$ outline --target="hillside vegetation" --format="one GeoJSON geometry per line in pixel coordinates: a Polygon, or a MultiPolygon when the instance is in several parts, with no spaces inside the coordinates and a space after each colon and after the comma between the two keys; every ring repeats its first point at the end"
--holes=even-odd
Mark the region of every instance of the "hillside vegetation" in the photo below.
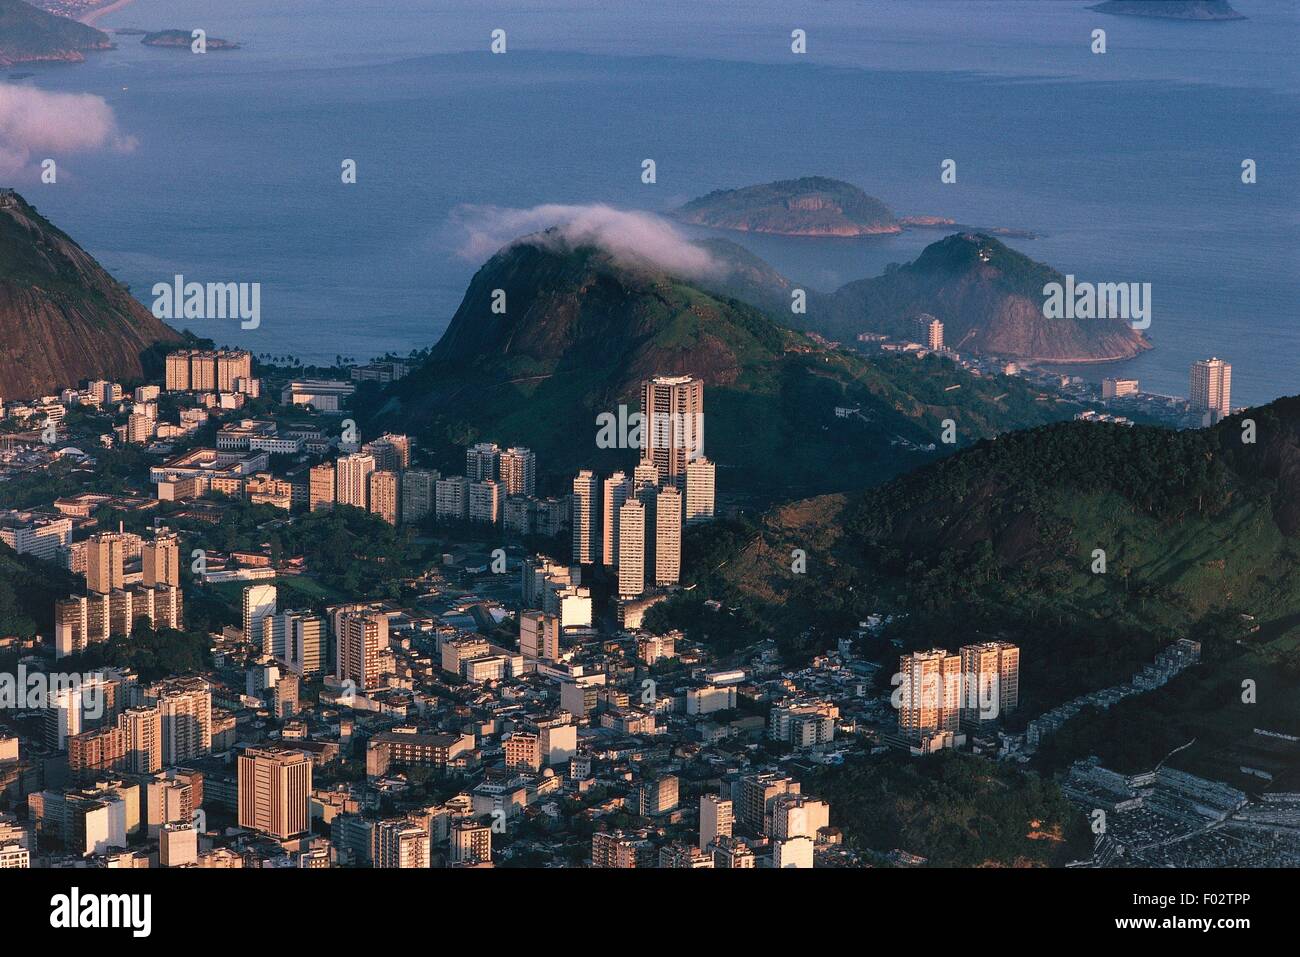
{"type": "Polygon", "coordinates": [[[659,374],[692,374],[706,382],[704,453],[719,464],[719,487],[756,501],[788,500],[829,490],[859,488],[906,471],[938,454],[913,448],[938,443],[945,418],[956,421],[959,445],[1012,428],[1062,419],[1074,410],[1046,399],[1020,379],[971,376],[945,359],[883,356],[870,358],[828,347],[801,333],[785,328],[754,307],[660,273],[621,266],[596,249],[557,250],[552,242],[519,242],[493,257],[474,278],[450,326],[424,366],[359,410],[377,428],[385,425],[413,430],[428,447],[449,449],[483,437],[535,448],[542,468],[563,475],[583,466],[611,470],[629,466],[629,450],[597,448],[597,415],[638,410],[640,383],[659,374]],[[504,315],[492,311],[494,290],[503,290],[508,309],[504,315]]]}

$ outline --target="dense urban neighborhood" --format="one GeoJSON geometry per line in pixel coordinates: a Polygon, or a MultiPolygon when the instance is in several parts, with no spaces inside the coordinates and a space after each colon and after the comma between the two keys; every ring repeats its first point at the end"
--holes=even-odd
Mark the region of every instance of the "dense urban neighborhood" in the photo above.
{"type": "MultiPolygon", "coordinates": [[[[1027,769],[1034,754],[1077,713],[1155,690],[1201,659],[1199,642],[1179,638],[1129,681],[1028,716],[1022,708],[1022,650],[1010,641],[973,635],[958,647],[903,652],[884,610],[801,653],[747,625],[745,608],[692,597],[710,536],[731,524],[704,442],[705,384],[687,374],[644,379],[622,472],[580,470],[562,485],[529,448],[478,441],[435,461],[406,434],[361,435],[349,409],[357,390],[387,388],[408,374],[410,361],[391,357],[318,375],[243,351],[195,346],[166,353],[162,380],[129,387],[103,380],[4,408],[0,533],[13,584],[4,591],[0,733],[0,859],[6,867],[836,867],[1012,862],[1078,866],[1190,864],[1206,854],[1225,864],[1300,862],[1300,802],[1288,788],[1254,795],[1171,768],[1127,775],[1081,759],[1055,784],[1027,769]],[[959,816],[982,812],[987,822],[974,846],[934,824],[930,832],[871,791],[891,779],[932,791],[959,816]],[[993,808],[982,796],[993,782],[1018,796],[993,808]]],[[[1296,738],[1256,731],[1263,778],[1295,756],[1296,738]]]]}

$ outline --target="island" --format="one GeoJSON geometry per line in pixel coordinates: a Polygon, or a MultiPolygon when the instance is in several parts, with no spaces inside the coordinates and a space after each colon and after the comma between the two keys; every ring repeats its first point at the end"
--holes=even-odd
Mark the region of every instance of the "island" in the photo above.
{"type": "MultiPolygon", "coordinates": [[[[171,29],[145,34],[140,43],[148,46],[172,48],[184,48],[189,49],[194,41],[191,31],[175,29],[171,29]]],[[[240,45],[234,41],[208,36],[205,41],[207,51],[240,49],[240,45]]]]}
{"type": "Polygon", "coordinates": [[[812,176],[735,189],[717,190],[685,204],[674,215],[683,222],[716,228],[791,236],[823,236],[848,237],[901,233],[902,227],[887,206],[852,184],[826,177],[812,176]]]}
{"type": "Polygon", "coordinates": [[[983,227],[962,223],[947,217],[922,215],[899,218],[900,225],[907,229],[940,229],[950,232],[979,232],[1007,238],[1030,239],[1040,238],[1041,234],[1029,230],[1004,227],[983,227]]]}
{"type": "Polygon", "coordinates": [[[1117,15],[1197,21],[1220,21],[1243,20],[1247,18],[1231,7],[1227,0],[1106,0],[1089,8],[1100,12],[1117,15]]]}
{"type": "Polygon", "coordinates": [[[670,214],[681,222],[717,229],[787,236],[847,238],[896,235],[907,229],[944,229],[948,231],[980,232],[1012,238],[1034,239],[1038,235],[1027,230],[965,224],[948,217],[933,215],[896,216],[885,203],[852,184],[824,176],[810,176],[734,189],[717,190],[687,203],[670,214]]]}

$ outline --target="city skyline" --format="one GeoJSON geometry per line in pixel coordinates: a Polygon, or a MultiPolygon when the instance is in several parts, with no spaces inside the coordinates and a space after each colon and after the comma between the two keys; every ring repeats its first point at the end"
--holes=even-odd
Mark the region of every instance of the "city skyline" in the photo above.
{"type": "MultiPolygon", "coordinates": [[[[1295,373],[1297,67],[1293,0],[882,0],[878,4],[582,0],[570,11],[484,0],[399,0],[272,11],[249,0],[0,0],[0,870],[12,926],[177,942],[215,916],[229,933],[255,933],[301,912],[288,946],[338,943],[338,932],[306,905],[376,882],[369,898],[402,909],[453,882],[470,906],[534,872],[579,895],[586,881],[735,882],[740,876],[672,877],[666,870],[752,870],[760,904],[795,887],[771,870],[823,871],[809,911],[770,923],[806,937],[811,918],[869,900],[881,926],[921,898],[1005,910],[1009,942],[1159,929],[1234,930],[1273,924],[1285,874],[1300,862],[1300,380],[1295,373]],[[276,911],[231,907],[228,882],[275,894],[276,911]]],[[[420,921],[373,932],[369,946],[403,947],[420,921]]]]}

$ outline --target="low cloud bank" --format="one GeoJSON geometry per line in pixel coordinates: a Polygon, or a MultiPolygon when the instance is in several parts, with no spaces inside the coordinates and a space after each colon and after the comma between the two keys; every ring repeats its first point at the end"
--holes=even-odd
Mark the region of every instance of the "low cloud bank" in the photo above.
{"type": "Polygon", "coordinates": [[[30,86],[0,83],[0,176],[16,176],[48,157],[59,161],[68,154],[107,149],[125,151],[134,147],[134,141],[119,130],[113,110],[103,98],[96,95],[47,92],[30,86]]]}
{"type": "Polygon", "coordinates": [[[692,243],[680,230],[664,218],[648,212],[622,210],[603,204],[571,205],[545,204],[526,209],[465,205],[454,210],[451,226],[459,235],[458,254],[479,263],[509,244],[527,243],[566,251],[581,246],[597,246],[623,265],[655,268],[683,278],[719,277],[727,268],[703,248],[692,243]]]}

